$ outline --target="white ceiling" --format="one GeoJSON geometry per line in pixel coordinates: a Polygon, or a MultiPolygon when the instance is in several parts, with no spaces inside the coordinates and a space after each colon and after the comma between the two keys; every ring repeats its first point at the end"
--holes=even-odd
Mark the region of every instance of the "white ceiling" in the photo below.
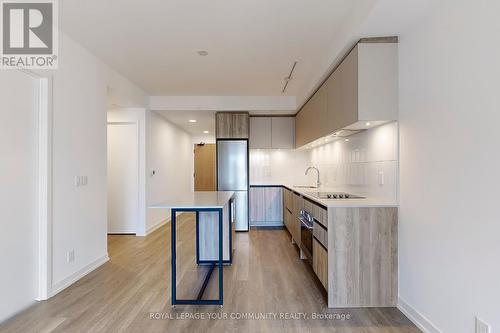
{"type": "Polygon", "coordinates": [[[215,135],[215,111],[188,111],[182,110],[184,111],[154,111],[172,123],[183,129],[190,134],[196,136],[202,135],[206,135],[203,131],[207,130],[209,135],[211,136],[215,135]],[[189,122],[190,119],[196,120],[196,123],[189,122]]]}
{"type": "Polygon", "coordinates": [[[224,0],[105,0],[65,0],[59,2],[61,29],[123,75],[142,87],[149,95],[229,95],[252,96],[280,96],[284,77],[288,75],[292,62],[298,61],[295,75],[285,95],[294,96],[307,94],[328,54],[335,32],[356,5],[356,1],[348,0],[224,0]],[[202,57],[197,54],[198,49],[208,51],[208,56],[202,57]]]}

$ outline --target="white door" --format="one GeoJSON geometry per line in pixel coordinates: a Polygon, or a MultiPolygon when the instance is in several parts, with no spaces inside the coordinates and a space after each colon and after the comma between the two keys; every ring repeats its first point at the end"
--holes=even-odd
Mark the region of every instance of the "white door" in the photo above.
{"type": "Polygon", "coordinates": [[[37,103],[38,95],[37,80],[25,73],[15,70],[0,70],[0,224],[1,228],[0,237],[0,262],[3,270],[0,276],[0,322],[29,305],[35,300],[37,288],[35,246],[35,219],[37,215],[37,154],[37,103]]]}
{"type": "Polygon", "coordinates": [[[138,129],[137,124],[127,123],[114,123],[108,125],[108,233],[136,233],[139,219],[139,160],[138,129]]]}

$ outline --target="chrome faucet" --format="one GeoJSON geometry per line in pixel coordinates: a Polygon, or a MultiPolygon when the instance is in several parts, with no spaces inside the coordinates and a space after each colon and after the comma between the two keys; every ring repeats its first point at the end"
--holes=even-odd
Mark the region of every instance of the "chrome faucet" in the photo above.
{"type": "Polygon", "coordinates": [[[307,175],[310,169],[312,169],[316,170],[317,174],[317,187],[319,188],[321,184],[320,181],[320,173],[318,169],[318,168],[311,166],[307,168],[305,172],[305,175],[307,175]]]}

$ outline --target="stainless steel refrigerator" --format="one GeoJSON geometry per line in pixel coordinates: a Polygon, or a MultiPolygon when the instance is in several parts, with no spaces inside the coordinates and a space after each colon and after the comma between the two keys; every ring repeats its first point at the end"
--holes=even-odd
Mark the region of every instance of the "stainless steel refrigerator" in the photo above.
{"type": "Polygon", "coordinates": [[[248,189],[249,185],[248,176],[248,140],[227,139],[217,140],[217,189],[220,191],[235,191],[235,202],[234,223],[236,231],[249,231],[248,214],[248,189]]]}

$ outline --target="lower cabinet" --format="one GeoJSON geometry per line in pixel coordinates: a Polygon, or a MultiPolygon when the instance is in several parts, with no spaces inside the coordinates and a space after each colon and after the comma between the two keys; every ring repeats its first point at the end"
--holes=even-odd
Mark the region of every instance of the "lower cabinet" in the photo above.
{"type": "Polygon", "coordinates": [[[314,238],[313,241],[313,269],[317,276],[326,290],[328,291],[328,254],[327,250],[323,247],[321,243],[314,238]]]}
{"type": "Polygon", "coordinates": [[[294,192],[292,192],[292,207],[293,205],[292,213],[292,217],[290,225],[290,232],[292,236],[292,237],[297,244],[300,244],[300,232],[301,224],[299,218],[300,212],[303,208],[303,204],[304,200],[301,196],[294,192]]]}
{"type": "Polygon", "coordinates": [[[279,226],[283,225],[284,218],[283,215],[283,202],[282,187],[264,187],[260,186],[258,187],[250,187],[249,196],[250,206],[249,204],[250,226],[279,226]]]}
{"type": "Polygon", "coordinates": [[[301,196],[286,188],[283,188],[283,214],[284,224],[287,229],[291,235],[294,242],[300,245],[300,227],[299,214],[303,204],[303,200],[301,196]]]}

